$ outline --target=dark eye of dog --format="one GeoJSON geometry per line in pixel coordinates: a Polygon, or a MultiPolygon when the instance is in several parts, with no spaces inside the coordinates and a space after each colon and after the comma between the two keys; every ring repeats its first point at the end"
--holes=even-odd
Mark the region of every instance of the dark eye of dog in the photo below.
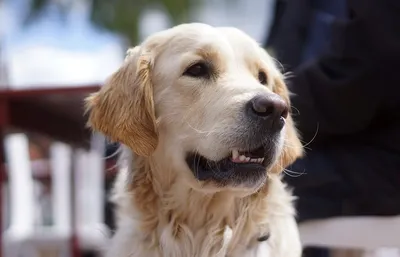
{"type": "Polygon", "coordinates": [[[258,73],[258,78],[260,83],[264,85],[268,84],[267,83],[267,76],[265,72],[261,71],[258,73]]]}
{"type": "Polygon", "coordinates": [[[207,64],[200,62],[198,63],[196,63],[188,67],[183,74],[184,76],[188,76],[197,78],[204,77],[208,77],[210,74],[209,68],[207,64]]]}

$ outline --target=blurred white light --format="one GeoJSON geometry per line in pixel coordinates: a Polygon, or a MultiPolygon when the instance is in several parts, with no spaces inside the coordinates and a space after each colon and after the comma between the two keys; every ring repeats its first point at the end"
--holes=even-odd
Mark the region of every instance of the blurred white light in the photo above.
{"type": "Polygon", "coordinates": [[[10,83],[16,88],[22,88],[35,85],[46,86],[53,86],[69,84],[71,85],[82,86],[82,84],[101,83],[113,72],[119,67],[123,60],[122,50],[120,44],[109,44],[96,51],[88,52],[80,52],[43,45],[34,45],[27,47],[16,49],[9,59],[10,83]]]}

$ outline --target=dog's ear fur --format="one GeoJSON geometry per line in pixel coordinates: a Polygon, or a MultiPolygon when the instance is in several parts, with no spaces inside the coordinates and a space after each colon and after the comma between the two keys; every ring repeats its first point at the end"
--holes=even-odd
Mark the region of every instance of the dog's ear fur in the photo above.
{"type": "MultiPolygon", "coordinates": [[[[296,129],[294,125],[294,122],[290,114],[286,120],[286,132],[284,145],[282,153],[278,160],[277,164],[272,168],[271,172],[277,173],[282,172],[284,168],[285,168],[294,162],[298,158],[300,158],[303,154],[303,147],[296,129]]],[[[286,84],[284,83],[283,76],[281,75],[274,78],[274,86],[273,91],[284,99],[290,107],[290,93],[287,88],[286,84]]]]}
{"type": "Polygon", "coordinates": [[[157,147],[158,141],[153,94],[153,85],[151,81],[151,72],[155,57],[153,52],[143,47],[138,46],[129,50],[123,66],[111,76],[103,87],[98,92],[93,94],[86,99],[86,109],[89,113],[89,118],[88,125],[113,140],[124,144],[131,148],[133,152],[141,156],[150,156],[157,147]]]}

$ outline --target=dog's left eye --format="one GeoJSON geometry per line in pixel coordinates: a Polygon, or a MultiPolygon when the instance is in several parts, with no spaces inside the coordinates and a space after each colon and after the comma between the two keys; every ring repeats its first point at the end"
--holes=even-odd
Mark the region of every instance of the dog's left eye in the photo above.
{"type": "Polygon", "coordinates": [[[209,68],[207,65],[207,64],[199,62],[188,67],[183,74],[184,76],[188,76],[197,78],[202,77],[208,77],[209,75],[209,68]]]}
{"type": "Polygon", "coordinates": [[[265,72],[263,71],[259,71],[258,76],[259,82],[264,85],[268,84],[267,83],[267,76],[265,72]]]}

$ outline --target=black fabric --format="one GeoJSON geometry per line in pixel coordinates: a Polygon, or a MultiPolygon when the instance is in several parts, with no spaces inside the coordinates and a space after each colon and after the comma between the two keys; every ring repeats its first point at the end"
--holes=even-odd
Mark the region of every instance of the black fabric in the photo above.
{"type": "Polygon", "coordinates": [[[276,20],[266,46],[282,62],[287,71],[294,71],[287,82],[293,94],[294,118],[305,143],[309,143],[306,157],[288,169],[307,174],[296,178],[286,177],[288,182],[301,197],[298,201],[300,219],[305,219],[341,215],[387,215],[400,214],[400,133],[400,0],[347,0],[345,16],[333,19],[330,26],[329,44],[306,62],[301,62],[307,42],[312,14],[315,10],[314,1],[300,1],[287,1],[281,18],[276,20]],[[321,210],[315,209],[316,204],[321,210]],[[300,2],[305,5],[300,8],[300,2]]]}
{"type": "Polygon", "coordinates": [[[288,68],[296,67],[300,63],[302,50],[306,39],[307,29],[309,23],[311,8],[310,0],[298,0],[294,1],[288,0],[276,0],[276,8],[273,26],[271,28],[270,35],[267,40],[268,42],[267,47],[271,46],[274,53],[279,57],[279,61],[283,63],[288,68]]]}
{"type": "Polygon", "coordinates": [[[306,248],[303,252],[303,253],[302,257],[329,257],[330,255],[329,250],[322,248],[316,248],[312,247],[314,248],[306,248]]]}

